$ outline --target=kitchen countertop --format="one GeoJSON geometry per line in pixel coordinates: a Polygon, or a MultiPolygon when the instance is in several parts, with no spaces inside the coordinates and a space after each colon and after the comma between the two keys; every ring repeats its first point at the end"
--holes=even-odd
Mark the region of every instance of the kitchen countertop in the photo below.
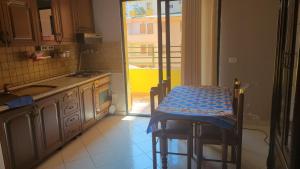
{"type": "MultiPolygon", "coordinates": [[[[71,89],[90,82],[100,78],[103,77],[108,76],[111,74],[109,73],[101,73],[101,74],[93,76],[94,77],[71,77],[67,75],[55,78],[49,79],[51,80],[46,80],[32,84],[30,85],[42,85],[57,86],[47,92],[40,94],[32,96],[35,101],[52,95],[71,89]]],[[[3,105],[1,106],[0,107],[0,113],[9,109],[8,106],[3,105]]],[[[12,90],[12,94],[13,92],[15,90],[12,90]]]]}

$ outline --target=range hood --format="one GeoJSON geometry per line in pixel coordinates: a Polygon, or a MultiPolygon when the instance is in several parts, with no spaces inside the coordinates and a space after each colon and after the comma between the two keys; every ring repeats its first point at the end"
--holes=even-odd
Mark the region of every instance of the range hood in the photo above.
{"type": "Polygon", "coordinates": [[[103,38],[102,34],[98,33],[77,33],[76,36],[77,42],[81,44],[99,44],[101,43],[103,38]]]}

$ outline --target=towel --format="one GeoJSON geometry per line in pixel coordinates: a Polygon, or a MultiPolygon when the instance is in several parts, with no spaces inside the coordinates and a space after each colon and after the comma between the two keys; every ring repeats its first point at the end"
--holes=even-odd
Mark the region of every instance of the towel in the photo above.
{"type": "Polygon", "coordinates": [[[22,107],[24,106],[31,105],[34,103],[32,96],[24,96],[20,97],[6,103],[4,104],[7,105],[10,109],[22,107]]]}

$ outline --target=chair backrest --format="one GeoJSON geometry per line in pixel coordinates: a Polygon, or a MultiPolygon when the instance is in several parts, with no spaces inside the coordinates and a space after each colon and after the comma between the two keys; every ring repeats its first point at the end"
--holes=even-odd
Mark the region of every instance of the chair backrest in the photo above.
{"type": "Polygon", "coordinates": [[[237,103],[238,95],[241,84],[241,83],[236,77],[234,80],[233,95],[232,93],[233,97],[232,100],[233,112],[235,116],[237,113],[237,103]]]}
{"type": "Polygon", "coordinates": [[[237,111],[236,120],[237,118],[236,127],[236,135],[237,133],[239,143],[241,143],[242,139],[243,123],[244,104],[244,101],[245,89],[239,89],[238,91],[237,104],[236,109],[237,107],[237,111]]]}
{"type": "Polygon", "coordinates": [[[159,96],[160,92],[159,87],[152,87],[150,91],[150,105],[151,117],[155,111],[156,105],[155,106],[156,101],[155,97],[158,96],[159,96]]]}

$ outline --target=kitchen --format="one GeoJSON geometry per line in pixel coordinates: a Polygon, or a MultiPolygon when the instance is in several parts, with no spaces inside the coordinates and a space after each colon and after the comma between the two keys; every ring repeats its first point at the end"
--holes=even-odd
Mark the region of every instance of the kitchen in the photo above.
{"type": "MultiPolygon", "coordinates": [[[[126,3],[130,0],[0,0],[0,144],[0,169],[136,169],[146,169],[155,168],[153,153],[153,139],[146,132],[150,118],[146,115],[127,116],[131,107],[130,86],[127,74],[129,70],[126,45],[126,15],[134,19],[140,17],[138,12],[144,13],[148,19],[158,14],[158,10],[149,10],[150,2],[160,2],[162,1],[146,0],[144,5],[136,6],[135,11],[126,13],[126,3]]],[[[280,63],[276,58],[276,36],[278,24],[278,6],[289,9],[295,6],[296,0],[283,0],[279,3],[270,1],[250,0],[215,1],[201,0],[203,6],[213,2],[214,8],[204,8],[202,15],[214,11],[213,17],[205,17],[200,21],[212,27],[200,26],[203,32],[210,30],[202,39],[210,39],[209,44],[200,41],[206,55],[213,55],[219,58],[203,60],[202,69],[209,69],[200,76],[205,78],[209,74],[215,74],[214,78],[202,80],[202,85],[217,85],[231,87],[234,78],[238,76],[246,90],[242,160],[242,169],[260,169],[267,168],[266,163],[269,153],[268,169],[275,169],[269,166],[276,165],[276,169],[281,169],[284,164],[298,168],[294,164],[296,152],[279,149],[282,143],[277,141],[278,134],[273,132],[274,127],[280,128],[275,119],[279,117],[277,112],[280,99],[276,99],[281,88],[278,75],[280,71],[276,69],[280,63]],[[294,6],[288,8],[287,1],[291,2],[294,6]],[[216,44],[216,50],[208,51],[216,44]],[[212,24],[214,17],[217,25],[212,24]],[[254,8],[258,13],[253,13],[254,8]]],[[[171,154],[166,160],[162,158],[157,161],[158,167],[166,168],[165,163],[171,168],[185,169],[188,162],[185,156],[171,154]]],[[[144,37],[154,32],[163,32],[164,37],[156,41],[169,39],[165,33],[170,31],[166,23],[152,27],[148,24],[144,31],[144,37]]],[[[186,152],[187,143],[175,140],[168,142],[170,151],[186,152]]],[[[208,157],[221,157],[222,148],[212,146],[208,146],[203,149],[208,157]]],[[[187,26],[179,26],[180,36],[191,38],[186,30],[195,31],[187,26]]],[[[202,168],[227,168],[219,163],[210,163],[205,161],[202,168]]],[[[298,138],[285,133],[287,137],[286,149],[295,146],[289,139],[298,138]]],[[[167,55],[167,50],[157,48],[155,52],[167,55]]],[[[298,77],[294,76],[291,81],[290,85],[295,86],[298,77]]],[[[194,156],[191,168],[199,167],[194,156]]],[[[183,4],[190,1],[181,0],[176,3],[187,9],[183,4]]],[[[293,87],[291,98],[299,97],[293,87]]],[[[197,47],[182,49],[182,51],[198,51],[192,49],[197,47]]],[[[291,15],[296,18],[291,11],[289,15],[279,15],[283,18],[291,15]]],[[[194,24],[179,20],[182,25],[194,24]]],[[[228,164],[228,168],[235,168],[235,164],[228,164]]],[[[185,16],[176,12],[176,18],[185,16]]],[[[293,71],[299,71],[296,63],[293,71]]],[[[190,0],[191,3],[197,4],[197,0],[190,0]]],[[[147,103],[150,110],[150,95],[147,103]]],[[[179,9],[173,3],[174,11],[179,9]]],[[[195,16],[192,11],[189,17],[195,16]]],[[[296,115],[294,121],[299,120],[296,115]]],[[[147,89],[148,96],[151,91],[147,89]]],[[[140,81],[143,82],[142,75],[140,81]]]]}
{"type": "Polygon", "coordinates": [[[1,84],[3,91],[1,95],[1,105],[6,105],[0,107],[1,112],[5,112],[1,118],[2,129],[1,133],[2,157],[2,168],[31,168],[40,163],[64,145],[92,126],[98,121],[108,114],[108,109],[111,104],[111,74],[107,71],[83,71],[80,59],[81,55],[97,51],[88,45],[84,48],[79,44],[87,44],[91,41],[97,44],[101,44],[103,36],[95,33],[92,1],[72,1],[68,0],[58,1],[33,0],[5,1],[0,4],[1,13],[0,17],[1,37],[1,84]]]}

